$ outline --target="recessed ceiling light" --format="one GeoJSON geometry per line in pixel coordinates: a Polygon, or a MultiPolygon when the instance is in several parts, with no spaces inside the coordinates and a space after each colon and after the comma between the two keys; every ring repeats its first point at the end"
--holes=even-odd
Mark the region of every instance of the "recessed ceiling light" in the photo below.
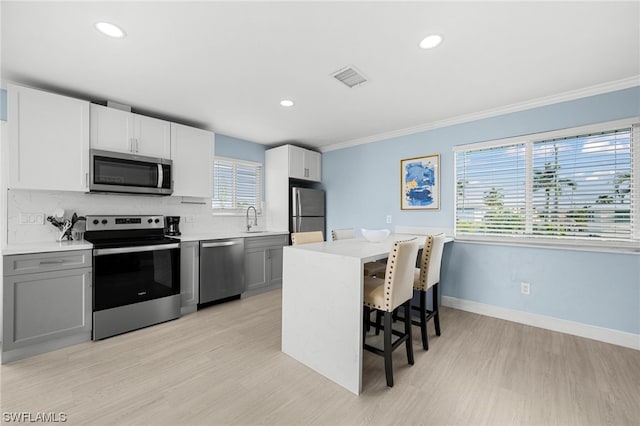
{"type": "Polygon", "coordinates": [[[294,105],[294,102],[290,100],[285,99],[280,102],[280,105],[284,107],[290,107],[294,105]]]}
{"type": "Polygon", "coordinates": [[[108,36],[115,38],[122,38],[126,35],[124,31],[119,27],[111,23],[105,22],[98,22],[94,25],[100,32],[108,36]]]}
{"type": "Polygon", "coordinates": [[[433,48],[437,46],[441,43],[443,39],[441,35],[433,34],[435,35],[430,35],[424,38],[420,43],[420,47],[424,49],[429,49],[433,48]]]}

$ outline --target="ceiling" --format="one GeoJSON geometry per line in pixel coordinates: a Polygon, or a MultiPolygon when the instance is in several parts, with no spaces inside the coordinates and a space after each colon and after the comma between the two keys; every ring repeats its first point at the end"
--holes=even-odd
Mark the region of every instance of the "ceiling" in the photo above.
{"type": "Polygon", "coordinates": [[[291,142],[322,149],[363,142],[483,112],[500,111],[533,101],[605,85],[612,87],[638,85],[640,73],[640,2],[324,2],[294,1],[282,2],[177,2],[109,2],[1,1],[1,79],[50,89],[99,102],[109,100],[133,106],[133,110],[202,127],[233,137],[269,145],[291,142]],[[330,75],[352,64],[369,79],[365,84],[349,89],[330,75]],[[124,39],[109,39],[93,27],[99,20],[111,21],[127,31],[124,39]],[[417,44],[432,32],[444,35],[443,44],[431,50],[422,50],[417,44]],[[288,108],[280,106],[281,99],[292,99],[296,105],[288,108]]]}

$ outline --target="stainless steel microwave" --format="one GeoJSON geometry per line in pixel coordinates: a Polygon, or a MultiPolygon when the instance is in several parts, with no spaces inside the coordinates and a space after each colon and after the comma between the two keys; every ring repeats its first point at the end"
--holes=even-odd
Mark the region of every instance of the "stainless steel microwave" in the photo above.
{"type": "Polygon", "coordinates": [[[173,192],[172,169],[172,160],[165,159],[93,149],[90,152],[90,181],[89,188],[91,192],[106,192],[159,195],[169,195],[173,192]]]}

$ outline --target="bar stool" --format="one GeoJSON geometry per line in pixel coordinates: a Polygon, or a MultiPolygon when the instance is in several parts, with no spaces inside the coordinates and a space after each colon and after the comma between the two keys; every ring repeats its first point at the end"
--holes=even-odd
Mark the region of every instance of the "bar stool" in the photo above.
{"type": "Polygon", "coordinates": [[[420,264],[420,268],[415,268],[413,285],[413,289],[419,292],[419,306],[412,306],[412,310],[418,310],[418,320],[412,319],[412,324],[420,326],[423,346],[424,350],[428,350],[427,322],[433,318],[437,337],[441,335],[438,304],[438,288],[440,277],[441,264],[445,240],[444,234],[438,234],[436,235],[430,235],[426,237],[420,264]],[[426,303],[427,290],[432,289],[432,310],[427,310],[426,303]]]}
{"type": "Polygon", "coordinates": [[[385,279],[367,276],[364,277],[364,300],[363,317],[365,325],[363,329],[363,337],[364,349],[384,357],[387,387],[393,387],[392,351],[405,342],[408,361],[410,365],[414,364],[411,330],[411,320],[409,315],[405,315],[404,332],[392,329],[392,312],[401,305],[409,312],[413,293],[413,283],[415,264],[418,249],[418,245],[415,239],[395,242],[387,263],[385,279]],[[383,351],[366,343],[366,333],[370,320],[371,309],[384,313],[384,334],[383,338],[384,346],[383,351]],[[392,335],[400,337],[392,343],[392,335]]]}
{"type": "MultiPolygon", "coordinates": [[[[364,268],[364,274],[368,276],[373,276],[380,275],[382,278],[386,268],[386,261],[377,261],[375,262],[369,262],[365,263],[364,268]]],[[[345,239],[351,239],[355,238],[355,232],[354,228],[346,228],[342,229],[336,229],[332,230],[332,239],[333,241],[345,239]]]]}

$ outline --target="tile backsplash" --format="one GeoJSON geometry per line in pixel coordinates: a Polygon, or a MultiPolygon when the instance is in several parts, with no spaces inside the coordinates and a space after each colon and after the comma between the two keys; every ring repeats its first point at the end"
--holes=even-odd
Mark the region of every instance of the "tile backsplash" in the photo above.
{"type": "MultiPolygon", "coordinates": [[[[7,211],[8,215],[7,244],[53,241],[57,238],[58,230],[45,220],[44,225],[19,224],[20,213],[43,213],[46,217],[52,215],[57,208],[65,209],[65,217],[69,219],[74,212],[80,216],[104,214],[136,214],[181,216],[180,230],[184,234],[188,234],[239,230],[245,230],[245,216],[212,216],[209,204],[182,203],[182,197],[167,197],[128,195],[94,194],[67,192],[9,190],[7,198],[7,211]]],[[[258,223],[265,224],[264,219],[258,223]]]]}

